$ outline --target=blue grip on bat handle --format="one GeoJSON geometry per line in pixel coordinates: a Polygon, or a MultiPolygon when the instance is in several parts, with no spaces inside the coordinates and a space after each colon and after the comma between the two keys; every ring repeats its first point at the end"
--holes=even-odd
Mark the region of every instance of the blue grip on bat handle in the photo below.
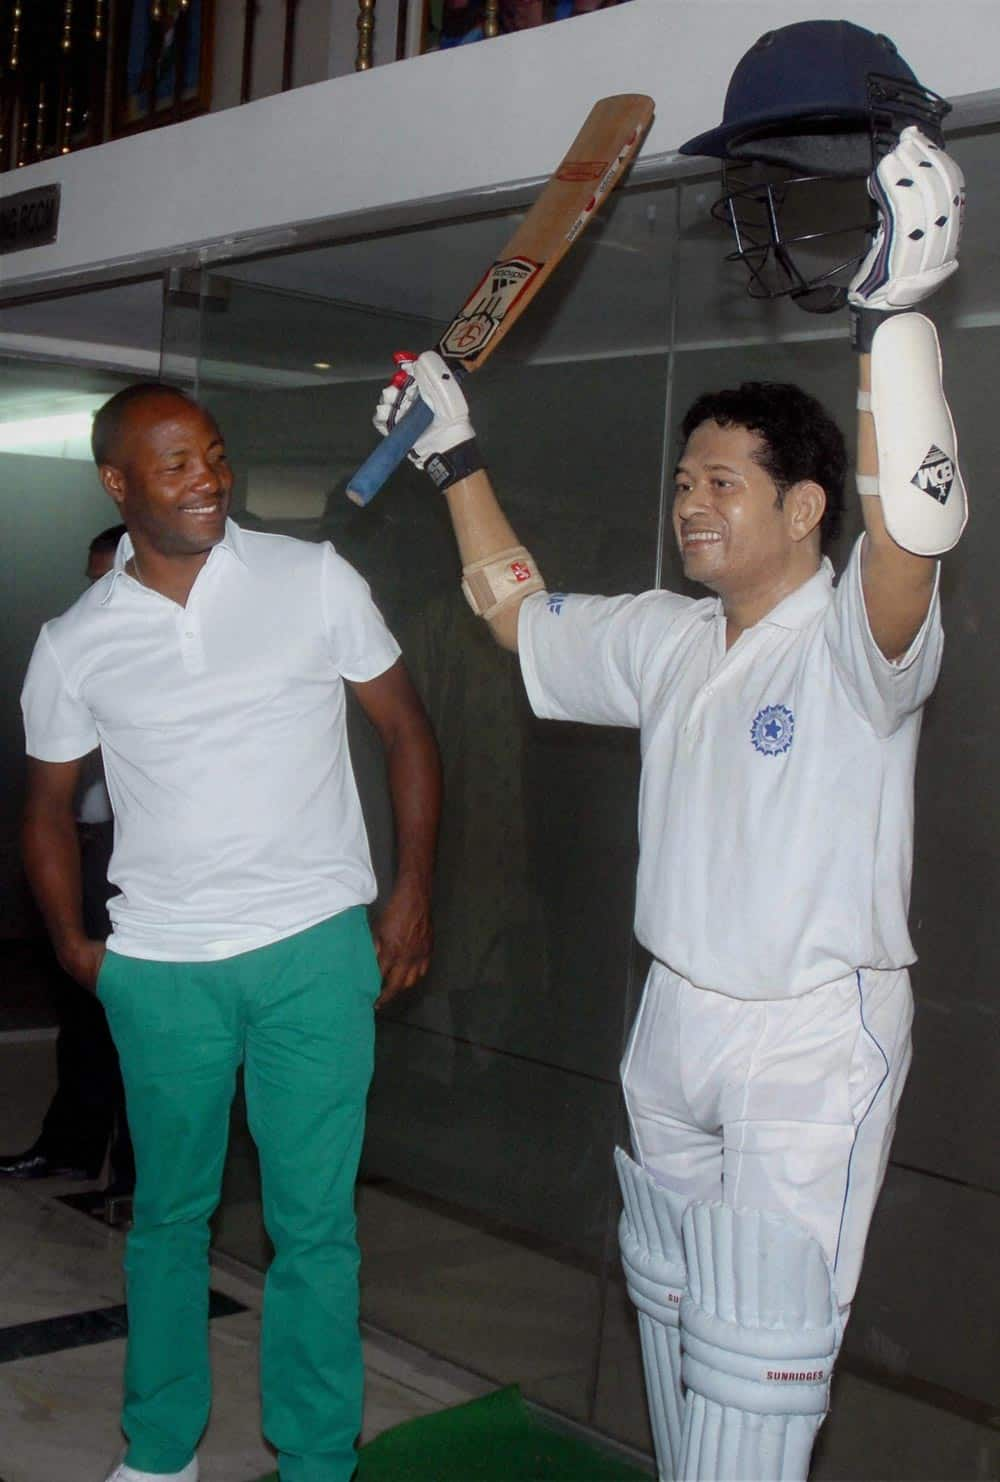
{"type": "Polygon", "coordinates": [[[418,439],[430,426],[433,420],[433,411],[419,396],[406,415],[370,454],[349,482],[346,496],[360,506],[365,506],[372,500],[418,439]]]}

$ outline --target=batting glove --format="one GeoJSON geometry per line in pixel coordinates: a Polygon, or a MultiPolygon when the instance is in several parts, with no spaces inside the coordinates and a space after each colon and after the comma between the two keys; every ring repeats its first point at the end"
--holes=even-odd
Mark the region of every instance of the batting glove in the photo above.
{"type": "MultiPolygon", "coordinates": [[[[408,456],[415,466],[428,472],[441,489],[473,469],[467,467],[453,478],[441,477],[442,470],[450,471],[450,464],[463,461],[456,450],[466,449],[465,463],[469,462],[470,444],[475,446],[475,433],[468,415],[468,405],[455,375],[436,351],[428,351],[416,358],[411,352],[400,351],[394,354],[397,371],[391,383],[383,389],[373,419],[377,431],[385,437],[405,415],[419,396],[433,412],[434,419],[430,427],[415,443],[408,456]]],[[[481,459],[475,466],[482,467],[481,459]]]]}
{"type": "Polygon", "coordinates": [[[856,348],[870,350],[871,336],[883,315],[910,308],[934,292],[958,267],[957,257],[965,200],[965,181],[960,169],[953,159],[912,125],[903,130],[897,147],[884,157],[869,180],[868,190],[878,206],[879,222],[875,238],[848,289],[848,301],[854,313],[856,348]]]}

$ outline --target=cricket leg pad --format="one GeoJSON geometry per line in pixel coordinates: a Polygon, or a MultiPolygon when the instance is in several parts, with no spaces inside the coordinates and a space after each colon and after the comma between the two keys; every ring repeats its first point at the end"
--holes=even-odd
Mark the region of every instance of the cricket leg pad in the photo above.
{"type": "MultiPolygon", "coordinates": [[[[870,409],[874,421],[878,458],[878,491],[887,532],[898,545],[918,555],[937,556],[951,549],[959,540],[967,520],[967,495],[958,462],[957,436],[943,388],[940,350],[935,327],[923,314],[907,313],[888,317],[876,330],[872,346],[870,409]]],[[[862,494],[876,491],[858,483],[862,494]]]]}
{"type": "Polygon", "coordinates": [[[619,1147],[614,1154],[624,1205],[619,1228],[620,1246],[628,1293],[637,1310],[650,1421],[661,1482],[673,1482],[678,1473],[683,1414],[679,1320],[680,1303],[686,1284],[681,1225],[688,1199],[660,1185],[619,1147]]]}
{"type": "Polygon", "coordinates": [[[688,1292],[681,1300],[682,1381],[687,1390],[678,1478],[686,1482],[806,1482],[813,1442],[828,1409],[830,1380],[842,1333],[831,1269],[820,1243],[799,1223],[772,1213],[698,1201],[689,1206],[683,1218],[683,1237],[688,1270],[688,1292]]]}

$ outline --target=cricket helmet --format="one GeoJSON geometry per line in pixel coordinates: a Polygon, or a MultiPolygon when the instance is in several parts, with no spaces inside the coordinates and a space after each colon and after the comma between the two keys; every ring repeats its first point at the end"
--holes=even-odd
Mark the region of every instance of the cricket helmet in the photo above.
{"type": "Polygon", "coordinates": [[[682,144],[683,154],[715,156],[723,161],[723,194],[713,213],[732,227],[737,245],[730,258],[744,262],[750,273],[750,295],[770,298],[787,294],[811,312],[829,312],[845,303],[847,282],[867,250],[876,222],[871,201],[857,183],[866,180],[906,126],[916,124],[934,143],[942,144],[941,122],[951,105],[921,84],[890,38],[847,21],[798,22],[762,35],[738,63],[727,90],[722,123],[682,144]],[[839,201],[828,183],[839,182],[839,201]],[[832,210],[836,224],[825,226],[832,210]]]}

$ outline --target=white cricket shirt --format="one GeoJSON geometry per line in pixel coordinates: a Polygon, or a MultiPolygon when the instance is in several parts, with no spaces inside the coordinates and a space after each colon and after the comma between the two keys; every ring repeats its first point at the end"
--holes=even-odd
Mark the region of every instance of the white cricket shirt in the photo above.
{"type": "Polygon", "coordinates": [[[100,742],[115,819],[115,845],[108,876],[119,892],[108,906],[114,928],[108,944],[119,954],[157,960],[192,961],[226,957],[265,945],[376,896],[376,885],[348,749],[343,679],[366,682],[389,668],[400,655],[362,577],[330,547],[241,529],[229,521],[224,539],[209,555],[184,608],[135,581],[122,569],[133,551],[127,535],[118,546],[114,568],[61,616],[43,626],[30,663],[22,698],[28,754],[54,763],[82,756],[100,742]]]}
{"type": "Polygon", "coordinates": [[[532,707],[540,717],[640,728],[642,758],[635,935],[660,961],[697,986],[744,999],[797,996],[860,968],[901,968],[915,959],[906,923],[912,863],[913,782],[922,706],[937,679],[943,643],[937,589],[924,625],[907,653],[893,664],[883,657],[870,632],[861,589],[859,541],[836,588],[830,561],[726,650],[723,604],[664,592],[614,598],[538,593],[522,603],[518,634],[521,666],[532,707]]]}

